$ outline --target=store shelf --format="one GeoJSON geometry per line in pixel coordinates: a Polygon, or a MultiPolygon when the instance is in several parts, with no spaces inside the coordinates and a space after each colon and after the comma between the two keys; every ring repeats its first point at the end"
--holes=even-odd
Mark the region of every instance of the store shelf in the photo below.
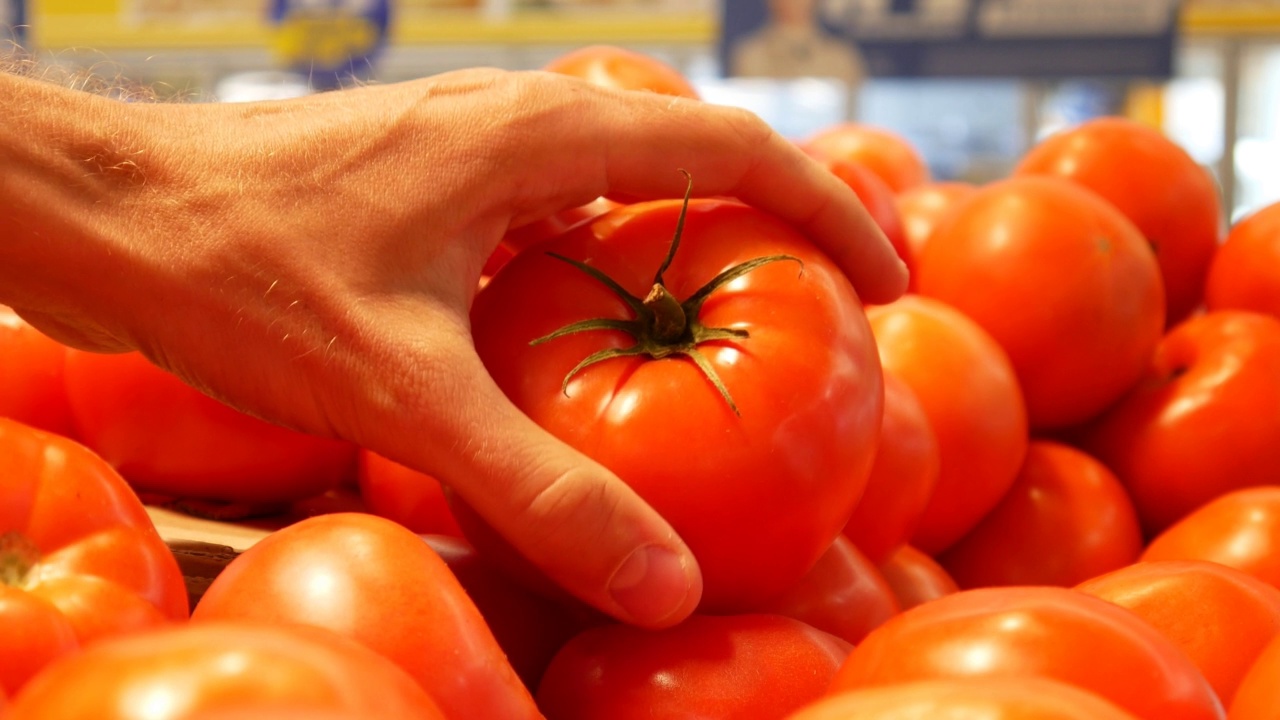
{"type": "Polygon", "coordinates": [[[1181,21],[1183,32],[1190,36],[1228,36],[1241,37],[1280,36],[1280,7],[1274,2],[1239,2],[1233,3],[1213,2],[1189,3],[1183,10],[1181,21]]]}

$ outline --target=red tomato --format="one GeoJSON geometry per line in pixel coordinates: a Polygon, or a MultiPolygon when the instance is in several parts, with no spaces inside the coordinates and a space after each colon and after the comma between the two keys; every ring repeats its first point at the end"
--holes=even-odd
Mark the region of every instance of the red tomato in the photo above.
{"type": "Polygon", "coordinates": [[[597,85],[624,90],[640,90],[695,99],[699,98],[698,93],[679,71],[667,64],[650,56],[617,47],[598,45],[580,48],[559,57],[545,66],[544,70],[577,77],[597,85]]]}
{"type": "Polygon", "coordinates": [[[813,568],[797,585],[762,609],[766,612],[793,618],[854,644],[858,643],[870,632],[898,613],[898,605],[892,589],[877,569],[848,539],[840,536],[813,568]]]}
{"type": "Polygon", "coordinates": [[[654,632],[619,624],[590,629],[570,641],[554,659],[539,688],[537,698],[548,720],[648,720],[652,718],[716,718],[720,720],[779,718],[822,696],[848,650],[849,644],[798,621],[774,615],[694,616],[674,627],[654,632]]]}
{"type": "MultiPolygon", "coordinates": [[[[688,317],[694,320],[676,340],[653,340],[669,358],[635,355],[602,360],[565,379],[579,362],[599,351],[628,349],[637,343],[628,332],[615,329],[580,332],[535,345],[530,343],[572,323],[596,318],[633,322],[637,312],[603,283],[547,252],[586,262],[641,298],[650,292],[680,214],[680,202],[663,200],[615,210],[512,260],[476,298],[471,315],[477,351],[494,379],[516,406],[549,431],[614,471],[670,522],[699,560],[704,581],[703,610],[725,611],[760,606],[798,581],[826,550],[847,521],[865,485],[881,421],[883,384],[872,337],[861,307],[845,276],[798,232],[769,215],[730,201],[704,200],[691,202],[678,254],[665,274],[665,286],[675,298],[687,299],[723,271],[756,258],[786,254],[804,262],[779,261],[763,265],[714,290],[699,309],[689,303],[688,317]],[[696,327],[745,331],[750,337],[729,337],[701,345],[688,339],[696,327]],[[725,387],[721,392],[685,351],[699,352],[725,387]]],[[[481,553],[489,554],[494,542],[458,518],[481,553]]]]}
{"type": "Polygon", "coordinates": [[[1079,586],[1079,590],[1116,604],[1136,614],[1171,640],[1193,660],[1210,683],[1224,704],[1229,706],[1244,675],[1269,642],[1280,634],[1280,590],[1243,572],[1216,563],[1201,561],[1167,561],[1139,563],[1091,580],[1079,586]]]}
{"type": "Polygon", "coordinates": [[[1217,189],[1210,174],[1184,151],[1157,130],[1142,124],[1119,118],[1105,118],[1088,122],[1050,137],[1028,152],[1015,170],[1016,175],[1058,175],[1098,193],[1128,217],[1155,250],[1165,290],[1166,321],[1172,325],[1186,318],[1201,302],[1206,274],[1220,237],[1222,216],[1217,189]]]}
{"type": "Polygon", "coordinates": [[[1260,210],[1235,225],[1216,253],[1210,268],[1205,293],[1205,303],[1209,310],[1233,309],[1254,311],[1280,317],[1280,203],[1275,203],[1260,210]]]}
{"type": "Polygon", "coordinates": [[[1018,178],[986,186],[969,199],[936,230],[918,261],[917,291],[951,304],[983,327],[1008,354],[1023,390],[1031,425],[1040,429],[1072,426],[1092,418],[1127,391],[1143,373],[1164,330],[1164,301],[1158,267],[1148,246],[1127,218],[1093,194],[1058,178],[1018,178]]]}
{"type": "Polygon", "coordinates": [[[1139,717],[1164,720],[1216,719],[1224,716],[1216,694],[1189,658],[1174,644],[1134,614],[1114,605],[1069,588],[1036,587],[969,590],[908,610],[882,626],[853,651],[832,684],[832,692],[928,679],[987,676],[1051,678],[1091,691],[1139,717]]]}
{"type": "Polygon", "coordinates": [[[73,435],[73,426],[63,378],[66,348],[38,331],[6,306],[0,305],[0,417],[7,417],[37,428],[65,436],[73,435]]]}
{"type": "Polygon", "coordinates": [[[15,692],[48,661],[110,635],[126,633],[188,617],[187,594],[179,566],[127,484],[103,461],[71,440],[0,418],[0,556],[0,690],[15,692]]]}
{"type": "Polygon", "coordinates": [[[804,148],[816,154],[834,159],[853,162],[863,166],[880,177],[893,193],[900,193],[929,181],[929,170],[922,157],[906,139],[889,130],[856,123],[843,123],[831,127],[818,133],[803,144],[804,148]]]}
{"type": "Polygon", "coordinates": [[[1206,560],[1241,570],[1280,588],[1280,487],[1268,486],[1230,492],[1209,502],[1165,530],[1150,543],[1140,558],[1144,561],[1177,560],[1206,560]]]}
{"type": "Polygon", "coordinates": [[[236,502],[281,503],[320,494],[337,484],[351,469],[356,448],[348,443],[315,437],[272,425],[242,413],[203,394],[148,362],[138,353],[107,355],[67,350],[66,383],[77,429],[85,444],[114,466],[139,491],[171,496],[236,502]]]}
{"type": "Polygon", "coordinates": [[[355,711],[380,720],[444,720],[445,716],[411,677],[393,663],[360,644],[319,628],[239,623],[212,623],[186,626],[116,638],[59,661],[35,679],[14,700],[4,720],[183,720],[199,712],[261,704],[331,711],[355,711]]]}
{"type": "Polygon", "coordinates": [[[972,531],[938,558],[962,588],[1014,585],[1045,585],[1070,586],[1135,562],[1142,550],[1143,540],[1135,510],[1122,485],[1104,465],[1079,450],[1052,442],[1032,441],[1017,481],[999,505],[972,531]]]}
{"type": "Polygon", "coordinates": [[[881,564],[910,538],[931,498],[939,476],[939,453],[938,442],[925,412],[910,386],[889,371],[884,376],[884,414],[879,444],[865,492],[843,532],[873,564],[881,564]]]}
{"type": "Polygon", "coordinates": [[[881,573],[892,589],[900,607],[903,611],[945,596],[957,592],[959,587],[942,566],[929,556],[908,545],[900,548],[879,568],[881,573]]]}
{"type": "Polygon", "coordinates": [[[934,182],[915,187],[898,194],[895,200],[903,228],[904,240],[912,257],[920,256],[937,226],[963,201],[975,194],[978,188],[968,183],[958,182],[934,182]]]}
{"type": "Polygon", "coordinates": [[[449,507],[443,488],[436,479],[362,448],[357,457],[357,477],[361,494],[371,513],[390,519],[419,534],[435,534],[461,537],[462,533],[449,507]]]}
{"type": "Polygon", "coordinates": [[[880,177],[870,170],[854,162],[830,158],[811,152],[827,169],[853,190],[867,211],[889,241],[909,270],[914,270],[914,259],[905,239],[902,222],[894,198],[894,193],[880,177]]]}
{"type": "Polygon", "coordinates": [[[1241,683],[1230,706],[1229,720],[1275,720],[1276,711],[1280,706],[1280,683],[1275,682],[1280,675],[1280,637],[1271,641],[1255,661],[1241,683]]]}
{"type": "Polygon", "coordinates": [[[940,301],[910,295],[893,303],[868,309],[884,371],[896,375],[912,388],[938,440],[940,464],[939,480],[910,543],[931,554],[940,552],[971,530],[1000,500],[1013,482],[1025,456],[1028,439],[1027,417],[1017,379],[1005,353],[983,329],[956,310],[940,301]]]}
{"type": "Polygon", "coordinates": [[[417,536],[393,522],[370,515],[338,514],[311,518],[271,534],[232,561],[211,584],[193,614],[193,622],[229,620],[301,624],[328,628],[358,641],[396,662],[420,683],[448,716],[483,718],[538,718],[537,710],[478,611],[443,561],[417,536]]]}
{"type": "Polygon", "coordinates": [[[1171,331],[1160,344],[1142,382],[1083,434],[1083,445],[1115,472],[1132,496],[1145,530],[1153,535],[1215,497],[1238,488],[1275,483],[1280,476],[1280,350],[1280,320],[1268,316],[1238,311],[1221,311],[1193,318],[1171,331]]]}
{"type": "Polygon", "coordinates": [[[531,246],[562,234],[579,223],[599,216],[622,205],[606,198],[599,198],[591,203],[572,208],[509,230],[504,236],[498,248],[485,267],[485,274],[491,276],[517,253],[531,246]]]}
{"type": "Polygon", "coordinates": [[[972,677],[914,682],[848,691],[822,700],[788,716],[786,720],[928,720],[932,719],[961,720],[1138,720],[1134,716],[1096,695],[1060,682],[1041,678],[972,677]]]}
{"type": "Polygon", "coordinates": [[[182,720],[393,720],[392,716],[384,714],[373,716],[362,710],[346,709],[342,710],[330,709],[323,710],[296,703],[248,703],[232,708],[197,712],[191,715],[183,716],[182,720]]]}

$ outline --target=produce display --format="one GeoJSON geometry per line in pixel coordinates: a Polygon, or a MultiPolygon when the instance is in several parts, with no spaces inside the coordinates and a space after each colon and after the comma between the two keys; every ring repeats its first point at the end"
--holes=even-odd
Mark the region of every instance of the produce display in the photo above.
{"type": "MultiPolygon", "coordinates": [[[[484,270],[470,317],[477,351],[499,388],[532,420],[615,473],[670,522],[698,559],[706,586],[695,614],[664,629],[630,627],[567,595],[434,478],[349,444],[299,434],[238,413],[132,355],[99,356],[63,347],[0,307],[0,720],[421,720],[522,719],[893,720],[954,717],[999,720],[1273,720],[1280,716],[1280,201],[1227,228],[1212,177],[1154,128],[1107,117],[1065,130],[1030,150],[1009,177],[983,185],[936,181],[908,142],[890,131],[849,122],[799,143],[858,197],[914,274],[907,296],[886,305],[866,306],[832,261],[795,227],[731,198],[699,198],[697,176],[683,200],[610,197],[511,229],[484,270]],[[270,529],[213,574],[185,576],[143,503],[270,529]]],[[[636,52],[590,46],[555,60],[547,69],[630,91],[698,97],[676,70],[636,52]]]]}

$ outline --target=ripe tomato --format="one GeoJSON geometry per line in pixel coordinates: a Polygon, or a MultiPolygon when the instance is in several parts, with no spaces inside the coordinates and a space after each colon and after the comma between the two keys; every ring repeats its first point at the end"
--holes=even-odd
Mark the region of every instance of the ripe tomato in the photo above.
{"type": "Polygon", "coordinates": [[[66,436],[73,435],[73,426],[63,378],[66,348],[38,331],[6,306],[0,305],[0,417],[6,417],[43,430],[66,436]]]}
{"type": "Polygon", "coordinates": [[[188,617],[187,596],[179,566],[127,484],[103,461],[71,440],[0,418],[0,601],[0,690],[15,692],[48,661],[111,635],[126,633],[188,617]]]}
{"type": "Polygon", "coordinates": [[[1045,585],[1070,586],[1135,562],[1142,550],[1143,540],[1136,513],[1122,485],[1104,465],[1079,450],[1053,442],[1031,441],[1021,473],[1010,491],[976,528],[938,558],[962,588],[1014,585],[1045,585]]]}
{"type": "Polygon", "coordinates": [[[922,681],[848,691],[819,701],[789,716],[786,720],[927,720],[932,718],[962,720],[1138,720],[1134,716],[1094,694],[1063,683],[1043,678],[1025,677],[1012,678],[976,677],[922,681]]]}
{"type": "Polygon", "coordinates": [[[553,660],[537,692],[538,702],[549,720],[618,720],[697,717],[724,720],[755,720],[759,718],[779,718],[822,696],[848,650],[847,643],[796,620],[779,616],[754,614],[719,617],[694,615],[678,626],[655,632],[619,624],[590,629],[570,641],[553,660]]]}
{"type": "Polygon", "coordinates": [[[618,47],[598,45],[580,48],[557,58],[545,66],[544,70],[577,77],[597,85],[624,90],[641,90],[676,96],[699,99],[699,94],[681,73],[671,66],[653,57],[618,47]]]}
{"type": "Polygon", "coordinates": [[[1141,718],[1168,720],[1212,720],[1224,716],[1217,696],[1191,660],[1169,640],[1129,611],[1075,590],[1047,587],[968,590],[906,611],[874,632],[851,653],[832,685],[832,692],[926,679],[987,676],[1051,678],[1091,691],[1141,718]]]}
{"type": "MultiPolygon", "coordinates": [[[[640,298],[650,292],[682,209],[676,200],[621,207],[513,259],[476,298],[472,311],[473,334],[479,356],[507,396],[537,423],[619,475],[674,526],[699,561],[704,579],[703,610],[725,611],[760,606],[800,580],[845,526],[865,485],[881,422],[883,390],[873,338],[853,289],[836,267],[793,228],[766,214],[734,202],[705,200],[690,203],[679,250],[663,279],[674,298],[687,299],[723,271],[760,257],[787,255],[804,262],[777,261],[760,266],[713,290],[699,310],[687,301],[690,324],[676,341],[651,339],[661,360],[644,354],[608,358],[572,374],[577,364],[599,352],[631,348],[638,341],[620,329],[602,329],[531,343],[573,323],[602,317],[615,324],[634,320],[638,311],[600,280],[548,253],[588,264],[640,298]],[[688,338],[698,328],[720,339],[701,344],[688,338]],[[707,374],[686,352],[698,353],[712,372],[707,374]]],[[[496,543],[458,515],[463,528],[483,554],[496,543]]]]}
{"type": "Polygon", "coordinates": [[[1142,124],[1119,118],[1105,118],[1088,122],[1050,137],[1028,152],[1015,170],[1015,175],[1057,175],[1097,192],[1129,218],[1155,250],[1165,290],[1166,320],[1171,326],[1187,317],[1201,302],[1206,274],[1221,234],[1222,215],[1217,189],[1211,176],[1184,151],[1157,130],[1142,124]]]}
{"type": "Polygon", "coordinates": [[[929,181],[929,170],[922,157],[906,139],[889,130],[857,123],[842,123],[819,132],[803,144],[804,148],[818,155],[856,163],[875,173],[895,193],[901,193],[929,181]]]}
{"type": "Polygon", "coordinates": [[[865,491],[843,532],[873,564],[881,564],[910,538],[931,498],[938,479],[940,464],[938,442],[925,412],[910,386],[889,371],[884,376],[884,415],[879,444],[865,491]]]}
{"type": "Polygon", "coordinates": [[[847,538],[840,535],[807,575],[794,587],[762,609],[766,612],[793,618],[854,644],[858,643],[870,632],[898,613],[898,604],[892,589],[877,569],[847,538]]]}
{"type": "Polygon", "coordinates": [[[1280,590],[1243,572],[1215,563],[1203,561],[1166,561],[1139,563],[1093,579],[1079,586],[1079,590],[1116,604],[1136,614],[1171,640],[1191,658],[1213,687],[1224,705],[1230,705],[1240,681],[1271,639],[1280,636],[1280,590]]]}
{"type": "Polygon", "coordinates": [[[1006,350],[1020,381],[1033,429],[1069,427],[1090,419],[1121,396],[1140,378],[1164,330],[1164,299],[1156,260],[1133,225],[1120,213],[1093,194],[1059,178],[1026,177],[995,183],[980,190],[937,228],[918,261],[917,291],[951,304],[983,327],[1006,350]]]}
{"type": "Polygon", "coordinates": [[[282,503],[324,493],[350,472],[356,449],[348,443],[311,436],[266,423],[212,399],[148,362],[138,353],[107,355],[67,350],[66,384],[78,432],[84,443],[115,467],[138,491],[170,496],[248,503],[282,503]]]}
{"type": "Polygon", "coordinates": [[[605,198],[599,198],[595,201],[542,218],[509,230],[504,236],[499,246],[484,268],[484,274],[491,276],[517,253],[527,248],[560,235],[579,223],[596,217],[621,206],[618,202],[605,198]]]}
{"type": "Polygon", "coordinates": [[[1230,706],[1229,720],[1274,720],[1277,708],[1280,708],[1280,684],[1275,681],[1280,675],[1280,637],[1272,640],[1257,658],[1240,684],[1233,701],[1230,706]]]}
{"type": "Polygon", "coordinates": [[[357,479],[361,495],[371,513],[390,519],[418,534],[434,534],[462,537],[461,531],[449,508],[444,489],[436,479],[364,449],[357,454],[357,479]]]}
{"type": "Polygon", "coordinates": [[[901,547],[880,566],[880,572],[892,589],[900,607],[903,611],[959,591],[959,587],[942,566],[929,556],[913,547],[907,545],[901,547]]]}
{"type": "Polygon", "coordinates": [[[1245,489],[1227,493],[1207,503],[1168,528],[1153,540],[1141,556],[1142,561],[1179,560],[1206,560],[1241,570],[1280,588],[1280,486],[1267,486],[1245,489]]]}
{"type": "Polygon", "coordinates": [[[308,519],[271,534],[232,561],[211,584],[192,615],[192,622],[229,621],[302,624],[327,628],[358,641],[396,662],[421,684],[445,713],[454,717],[538,718],[537,709],[478,611],[447,566],[419,537],[391,521],[364,514],[333,514],[308,519]]]}
{"type": "Polygon", "coordinates": [[[910,254],[918,258],[922,253],[934,231],[960,203],[975,194],[978,188],[968,183],[960,182],[934,182],[915,187],[898,194],[895,200],[903,228],[904,239],[910,254]]]}
{"type": "Polygon", "coordinates": [[[898,255],[910,270],[914,270],[914,260],[905,239],[902,222],[895,202],[893,192],[878,175],[863,166],[851,161],[829,158],[810,151],[813,156],[833,174],[853,190],[867,211],[894,248],[898,255]]]}
{"type": "Polygon", "coordinates": [[[940,464],[939,480],[910,543],[931,554],[939,553],[972,529],[998,502],[1012,484],[1021,465],[1028,442],[1027,417],[1017,379],[1005,353],[985,331],[955,309],[939,301],[918,296],[907,296],[893,303],[868,309],[884,371],[896,375],[912,388],[938,440],[940,464]]]}
{"type": "Polygon", "coordinates": [[[1205,293],[1205,303],[1209,311],[1227,309],[1248,310],[1280,317],[1280,203],[1275,203],[1260,210],[1235,225],[1231,230],[1225,242],[1218,248],[1210,268],[1205,293]]]}
{"type": "Polygon", "coordinates": [[[281,705],[325,711],[355,711],[380,720],[444,720],[445,716],[411,677],[389,660],[355,642],[319,628],[247,623],[213,623],[185,626],[115,638],[59,661],[31,682],[13,701],[5,720],[183,720],[199,712],[256,705],[281,705]]]}
{"type": "Polygon", "coordinates": [[[1203,504],[1233,489],[1274,483],[1280,475],[1280,349],[1280,319],[1239,311],[1221,311],[1195,317],[1171,331],[1161,342],[1142,382],[1084,433],[1083,445],[1112,469],[1129,490],[1146,531],[1155,534],[1203,504]]]}

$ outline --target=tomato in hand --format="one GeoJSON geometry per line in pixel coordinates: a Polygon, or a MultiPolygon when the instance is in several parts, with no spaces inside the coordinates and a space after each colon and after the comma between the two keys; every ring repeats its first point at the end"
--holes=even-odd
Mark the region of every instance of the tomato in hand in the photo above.
{"type": "Polygon", "coordinates": [[[1016,585],[1051,585],[1067,587],[1133,563],[1142,551],[1143,540],[1136,513],[1122,485],[1106,467],[1086,454],[1069,446],[1045,441],[1032,441],[1019,477],[1009,492],[975,529],[937,558],[963,588],[1016,585]]]}
{"type": "Polygon", "coordinates": [[[902,226],[905,242],[911,255],[918,258],[923,252],[934,231],[961,202],[976,194],[978,188],[972,184],[961,182],[932,182],[909,189],[897,195],[895,200],[902,226]]]}
{"type": "Polygon", "coordinates": [[[1020,469],[1028,442],[1027,418],[1022,395],[1006,354],[984,330],[957,310],[937,300],[908,295],[888,305],[868,309],[884,372],[896,375],[911,388],[929,421],[938,442],[940,465],[938,481],[910,543],[927,552],[936,555],[972,529],[1004,496],[1020,469]]]}
{"type": "Polygon", "coordinates": [[[317,495],[333,487],[351,471],[356,448],[348,443],[303,434],[259,420],[212,399],[155,366],[138,353],[109,355],[67,350],[66,383],[77,430],[84,443],[117,469],[137,491],[175,497],[251,503],[282,503],[317,495]]]}
{"type": "Polygon", "coordinates": [[[1165,561],[1139,563],[1093,579],[1078,586],[1080,591],[1114,603],[1136,614],[1171,640],[1194,661],[1225,705],[1229,706],[1244,675],[1269,642],[1280,635],[1280,590],[1246,573],[1215,563],[1203,561],[1165,561]]]}
{"type": "Polygon", "coordinates": [[[14,699],[5,720],[182,720],[201,712],[259,706],[283,706],[321,711],[353,711],[373,720],[443,720],[447,718],[416,682],[392,662],[356,642],[319,628],[252,623],[210,623],[184,626],[110,639],[53,664],[14,699]]]}
{"type": "Polygon", "coordinates": [[[1144,561],[1179,560],[1205,560],[1242,570],[1280,589],[1280,486],[1265,486],[1226,493],[1192,512],[1154,538],[1140,557],[1144,561]]]}
{"type": "Polygon", "coordinates": [[[932,497],[938,479],[940,466],[938,442],[923,408],[908,384],[890,372],[884,372],[884,415],[879,443],[865,491],[843,532],[873,564],[881,564],[911,537],[932,497]]]}
{"type": "Polygon", "coordinates": [[[1141,718],[1168,720],[1213,720],[1223,718],[1222,706],[1205,678],[1180,648],[1134,614],[1105,601],[1071,589],[1047,587],[972,589],[906,611],[876,630],[850,654],[832,685],[831,692],[931,679],[987,676],[1052,678],[1094,693],[1141,718]]]}
{"type": "Polygon", "coordinates": [[[12,694],[51,660],[112,635],[126,634],[188,617],[187,593],[179,566],[128,485],[102,460],[69,439],[0,418],[0,588],[0,689],[12,694]]]}
{"type": "Polygon", "coordinates": [[[1147,533],[1155,534],[1210,500],[1234,489],[1275,483],[1280,476],[1280,359],[1280,318],[1240,311],[1221,311],[1195,317],[1172,330],[1162,341],[1140,384],[1085,431],[1082,441],[1086,449],[1109,466],[1127,487],[1147,533]]]}
{"type": "Polygon", "coordinates": [[[1098,194],[1129,218],[1154,249],[1165,291],[1166,321],[1171,326],[1186,318],[1201,303],[1206,275],[1221,234],[1222,212],[1216,186],[1210,174],[1182,149],[1154,128],[1122,118],[1101,118],[1051,136],[1029,151],[1015,170],[1015,175],[1053,175],[1068,179],[1098,194]]]}
{"type": "Polygon", "coordinates": [[[1205,304],[1210,311],[1229,309],[1254,311],[1280,318],[1280,203],[1275,203],[1260,210],[1239,222],[1231,229],[1226,240],[1217,250],[1210,268],[1205,293],[1205,304]]]}
{"type": "Polygon", "coordinates": [[[1075,687],[1045,678],[972,677],[921,681],[847,691],[822,700],[788,716],[787,720],[1128,720],[1139,719],[1098,696],[1075,687]]]}
{"type": "Polygon", "coordinates": [[[436,479],[364,449],[357,454],[357,480],[361,495],[371,513],[392,520],[417,534],[434,534],[462,537],[462,533],[449,507],[443,487],[436,479]]]}
{"type": "Polygon", "coordinates": [[[647,91],[695,99],[699,98],[698,92],[678,70],[654,57],[614,46],[598,45],[580,48],[560,56],[544,66],[544,70],[580,78],[596,85],[617,89],[647,91]]]}
{"type": "MultiPolygon", "coordinates": [[[[471,314],[477,353],[505,395],[538,424],[617,474],[673,526],[698,560],[704,580],[703,611],[720,612],[759,607],[797,582],[828,548],[849,519],[865,485],[881,423],[883,395],[881,372],[869,326],[852,287],[832,262],[795,229],[769,215],[734,202],[698,199],[689,204],[677,254],[655,284],[682,212],[679,201],[660,201],[622,207],[515,257],[476,298],[471,314]],[[626,298],[594,274],[614,279],[626,298]],[[552,335],[570,326],[578,332],[552,335]]],[[[480,552],[494,557],[499,539],[470,525],[461,511],[457,519],[480,552]]]]}
{"type": "Polygon", "coordinates": [[[1097,415],[1138,381],[1164,331],[1164,297],[1156,259],[1132,223],[1098,196],[1060,178],[1023,177],[992,184],[978,191],[937,228],[917,262],[916,291],[951,304],[985,329],[1005,349],[1017,374],[1032,428],[1045,429],[1073,426],[1097,415]]]}
{"type": "Polygon", "coordinates": [[[887,559],[879,568],[882,575],[893,591],[900,607],[903,611],[959,591],[959,587],[942,566],[929,556],[908,545],[900,548],[887,559]]]}
{"type": "Polygon", "coordinates": [[[570,641],[552,661],[536,695],[548,720],[648,720],[654,718],[715,718],[719,720],[756,720],[760,718],[780,718],[821,696],[848,652],[849,644],[794,619],[771,615],[754,614],[717,617],[694,615],[675,627],[654,632],[620,624],[590,629],[570,641]]]}
{"type": "Polygon", "coordinates": [[[308,519],[272,533],[232,561],[211,584],[192,615],[192,622],[241,621],[318,626],[343,634],[393,660],[419,682],[445,713],[453,717],[538,718],[534,702],[506,659],[479,611],[440,557],[416,535],[391,521],[364,514],[334,514],[308,519]]]}
{"type": "Polygon", "coordinates": [[[900,193],[923,184],[930,179],[929,170],[922,157],[905,138],[889,130],[858,123],[841,123],[821,131],[803,143],[803,147],[812,153],[834,159],[856,163],[876,174],[889,188],[893,193],[900,193]]]}
{"type": "Polygon", "coordinates": [[[39,429],[65,436],[73,436],[73,425],[64,382],[64,373],[66,350],[64,346],[41,333],[6,306],[0,305],[0,415],[39,429]]]}

